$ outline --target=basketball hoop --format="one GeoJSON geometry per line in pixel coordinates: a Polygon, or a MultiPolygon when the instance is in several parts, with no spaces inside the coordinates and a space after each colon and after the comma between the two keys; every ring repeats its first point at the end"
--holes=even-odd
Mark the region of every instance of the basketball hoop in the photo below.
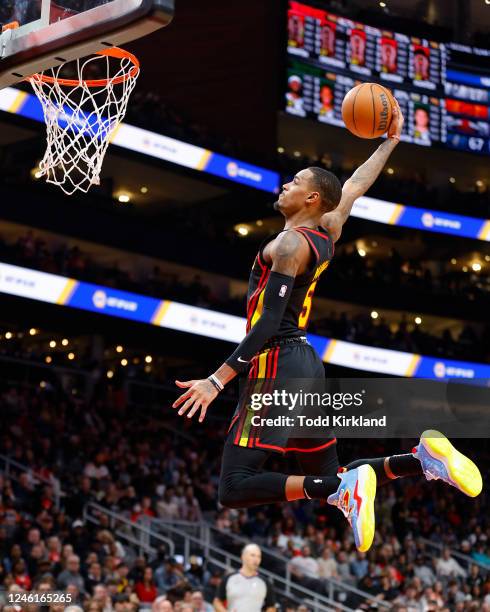
{"type": "Polygon", "coordinates": [[[99,185],[101,169],[106,152],[117,128],[125,116],[130,96],[136,84],[140,71],[139,61],[134,55],[120,48],[114,47],[99,52],[92,57],[77,60],[72,64],[66,64],[35,74],[28,79],[42,105],[47,129],[47,148],[43,159],[39,165],[39,176],[46,176],[47,182],[57,185],[69,196],[78,190],[86,193],[92,185],[99,185]],[[65,78],[61,73],[73,67],[76,71],[75,78],[65,78]]]}

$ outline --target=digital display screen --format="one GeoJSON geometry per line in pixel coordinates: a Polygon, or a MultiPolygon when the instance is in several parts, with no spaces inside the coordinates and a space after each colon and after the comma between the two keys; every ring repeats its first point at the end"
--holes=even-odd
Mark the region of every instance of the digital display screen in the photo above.
{"type": "Polygon", "coordinates": [[[287,19],[289,57],[285,101],[285,112],[301,117],[305,117],[333,125],[342,126],[341,109],[342,100],[349,89],[362,82],[378,82],[390,88],[397,99],[406,118],[402,140],[425,146],[438,145],[486,154],[490,154],[490,50],[478,49],[451,43],[441,43],[372,27],[331,13],[313,6],[290,0],[287,19]]]}

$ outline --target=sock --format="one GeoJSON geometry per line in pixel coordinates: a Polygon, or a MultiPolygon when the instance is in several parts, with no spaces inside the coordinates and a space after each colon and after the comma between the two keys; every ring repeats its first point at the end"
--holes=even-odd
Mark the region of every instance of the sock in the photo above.
{"type": "Polygon", "coordinates": [[[361,459],[350,463],[346,466],[347,470],[354,469],[364,464],[369,464],[375,471],[377,478],[377,485],[382,486],[393,481],[396,478],[408,476],[423,475],[420,463],[411,453],[405,455],[396,455],[388,457],[373,458],[367,459],[361,459]]]}
{"type": "Polygon", "coordinates": [[[333,476],[306,476],[303,485],[304,492],[307,499],[325,499],[331,494],[336,492],[339,486],[340,482],[338,478],[333,476]]]}
{"type": "Polygon", "coordinates": [[[389,468],[395,476],[399,477],[423,475],[423,472],[421,464],[419,460],[411,454],[404,454],[391,456],[388,459],[389,468]]]}

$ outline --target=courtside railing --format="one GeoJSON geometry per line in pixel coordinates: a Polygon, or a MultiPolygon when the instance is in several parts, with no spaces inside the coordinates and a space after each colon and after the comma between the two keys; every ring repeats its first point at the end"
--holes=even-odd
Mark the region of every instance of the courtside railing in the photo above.
{"type": "MultiPolygon", "coordinates": [[[[362,603],[375,602],[378,610],[391,609],[390,604],[375,598],[368,593],[351,585],[332,578],[318,578],[305,572],[304,576],[310,588],[297,581],[292,574],[288,558],[270,550],[265,544],[262,548],[262,556],[261,571],[269,573],[276,583],[277,576],[281,579],[286,597],[298,589],[313,592],[311,588],[321,587],[330,603],[340,609],[351,609],[348,602],[355,602],[354,610],[362,603]]],[[[215,551],[219,551],[223,554],[241,564],[240,558],[241,550],[245,545],[250,543],[249,539],[224,532],[204,521],[195,522],[175,521],[169,521],[157,519],[150,519],[151,529],[158,533],[163,532],[170,536],[174,533],[187,534],[191,540],[198,541],[207,559],[215,551]]],[[[184,557],[187,561],[190,554],[195,554],[186,549],[184,544],[184,557]]]]}
{"type": "Polygon", "coordinates": [[[0,472],[5,478],[20,482],[22,474],[27,474],[30,482],[34,487],[42,483],[52,488],[55,506],[58,511],[61,505],[61,498],[65,496],[65,494],[61,488],[60,482],[57,478],[53,476],[49,478],[42,476],[27,466],[17,461],[6,455],[0,454],[0,472]]]}
{"type": "Polygon", "coordinates": [[[463,570],[472,566],[470,565],[476,565],[486,573],[490,572],[490,564],[485,564],[477,560],[470,556],[460,552],[443,543],[435,542],[422,537],[418,538],[426,547],[431,549],[439,554],[447,547],[450,551],[450,555],[463,564],[463,570]]]}
{"type": "Polygon", "coordinates": [[[113,533],[121,540],[136,547],[141,555],[145,553],[156,556],[162,545],[172,557],[175,553],[175,545],[173,540],[160,534],[156,534],[146,525],[140,522],[136,523],[127,518],[122,513],[117,513],[95,503],[89,503],[84,507],[83,518],[85,522],[98,526],[102,524],[102,516],[108,522],[103,526],[107,529],[107,523],[113,533]]]}
{"type": "MultiPolygon", "coordinates": [[[[195,523],[183,521],[167,522],[143,517],[135,522],[90,501],[84,508],[84,518],[88,523],[100,524],[102,515],[106,516],[111,527],[120,538],[137,546],[140,551],[155,555],[163,543],[167,544],[169,553],[182,555],[185,565],[189,562],[191,555],[197,555],[205,558],[208,565],[214,566],[226,571],[237,570],[241,565],[240,556],[216,545],[211,542],[211,532],[208,525],[203,522],[195,523]],[[128,528],[132,531],[128,539],[128,528]]],[[[328,593],[319,593],[294,581],[288,568],[282,576],[261,566],[261,573],[272,582],[279,595],[297,604],[305,603],[317,612],[353,612],[358,606],[352,607],[330,597],[328,593]]],[[[354,589],[357,593],[357,601],[375,601],[369,594],[354,589]]],[[[390,609],[388,604],[377,601],[379,609],[390,609]]],[[[344,585],[339,586],[345,591],[344,585]]]]}

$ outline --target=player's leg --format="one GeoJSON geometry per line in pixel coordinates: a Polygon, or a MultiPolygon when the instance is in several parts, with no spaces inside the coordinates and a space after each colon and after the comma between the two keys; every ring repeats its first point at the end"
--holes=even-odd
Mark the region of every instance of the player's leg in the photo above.
{"type": "MultiPolygon", "coordinates": [[[[315,482],[316,477],[306,477],[302,475],[291,475],[274,472],[261,471],[271,452],[256,448],[241,447],[233,443],[233,437],[229,435],[224,447],[219,488],[220,503],[227,507],[240,508],[282,501],[291,501],[299,499],[324,499],[338,488],[338,479],[336,473],[338,462],[335,449],[329,452],[326,460],[331,464],[331,475],[326,477],[321,475],[322,483],[315,482]],[[306,488],[304,483],[308,481],[306,488]]],[[[322,456],[327,457],[327,452],[322,456]]]]}
{"type": "Polygon", "coordinates": [[[242,447],[235,445],[229,435],[224,447],[219,487],[219,500],[222,505],[231,508],[243,508],[282,501],[286,501],[285,490],[287,475],[273,472],[263,472],[262,469],[270,453],[262,449],[242,447]]]}
{"type": "Polygon", "coordinates": [[[341,469],[346,472],[368,463],[374,470],[376,474],[378,486],[382,486],[396,479],[411,476],[420,476],[424,474],[420,463],[412,453],[396,455],[376,458],[367,458],[361,459],[351,462],[341,469]]]}
{"type": "Polygon", "coordinates": [[[296,457],[305,476],[302,485],[304,493],[303,497],[327,499],[329,503],[338,507],[347,519],[353,530],[356,547],[361,551],[367,551],[370,547],[374,538],[375,524],[374,503],[376,492],[376,474],[370,465],[365,463],[349,471],[339,475],[339,462],[337,452],[337,444],[335,442],[320,450],[305,452],[296,452],[296,457]]]}
{"type": "Polygon", "coordinates": [[[429,480],[439,479],[457,488],[468,496],[473,497],[477,496],[482,490],[482,478],[479,470],[473,461],[457,450],[443,434],[434,430],[428,430],[422,434],[418,446],[413,449],[412,453],[369,459],[360,459],[352,462],[345,466],[344,470],[349,471],[365,464],[371,465],[376,473],[378,485],[381,486],[395,479],[404,477],[424,475],[429,480]]]}

